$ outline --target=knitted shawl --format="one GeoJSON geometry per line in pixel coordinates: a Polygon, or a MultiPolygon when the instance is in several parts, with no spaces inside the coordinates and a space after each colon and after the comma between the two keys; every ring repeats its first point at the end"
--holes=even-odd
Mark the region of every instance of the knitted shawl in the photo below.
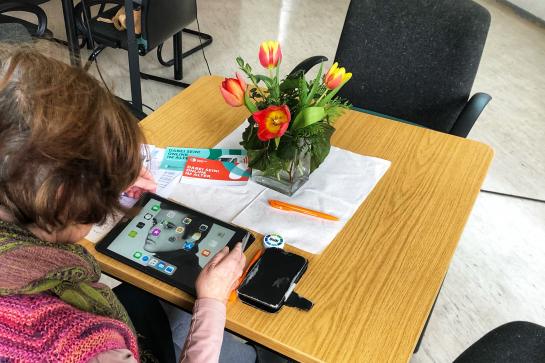
{"type": "Polygon", "coordinates": [[[96,261],[83,247],[73,244],[50,243],[38,239],[28,231],[14,224],[0,221],[0,361],[11,361],[11,358],[19,357],[28,362],[43,361],[51,356],[53,361],[72,362],[83,362],[102,351],[119,348],[130,349],[138,360],[139,356],[134,330],[126,311],[114,294],[107,286],[99,283],[100,269],[96,261]]]}

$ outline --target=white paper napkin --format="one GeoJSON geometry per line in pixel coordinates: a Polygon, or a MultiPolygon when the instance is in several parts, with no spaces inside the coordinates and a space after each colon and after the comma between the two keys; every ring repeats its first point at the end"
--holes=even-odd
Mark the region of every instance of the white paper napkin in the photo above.
{"type": "Polygon", "coordinates": [[[267,189],[253,200],[232,222],[263,234],[277,233],[284,237],[286,243],[306,251],[317,254],[322,252],[341,230],[375,186],[390,166],[390,161],[372,157],[364,156],[334,147],[332,147],[330,153],[322,165],[310,176],[310,180],[297,191],[291,198],[272,190],[267,189]],[[302,214],[274,209],[268,205],[268,199],[274,199],[323,212],[339,217],[340,221],[330,221],[302,214]]]}
{"type": "MultiPolygon", "coordinates": [[[[356,154],[333,146],[330,153],[322,165],[310,176],[310,180],[293,196],[289,197],[259,185],[251,181],[244,187],[240,186],[224,187],[186,185],[178,184],[170,196],[174,200],[214,217],[248,228],[263,234],[277,233],[284,237],[287,243],[311,253],[319,253],[324,250],[355,212],[390,166],[390,161],[356,154]],[[275,199],[317,210],[340,217],[340,221],[334,222],[291,212],[286,212],[272,208],[268,204],[268,199],[275,199]]],[[[237,148],[247,123],[244,123],[219,143],[215,148],[237,148]]]]}

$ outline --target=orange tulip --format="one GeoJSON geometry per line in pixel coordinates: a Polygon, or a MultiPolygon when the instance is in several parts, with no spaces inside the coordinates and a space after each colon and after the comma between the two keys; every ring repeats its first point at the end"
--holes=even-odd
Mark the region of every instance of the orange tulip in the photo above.
{"type": "Polygon", "coordinates": [[[273,106],[266,107],[266,109],[253,113],[253,116],[258,125],[258,130],[257,135],[260,141],[265,141],[282,136],[288,128],[291,117],[289,109],[286,105],[278,106],[273,106]]]}
{"type": "Polygon", "coordinates": [[[327,88],[331,90],[335,89],[343,83],[347,81],[352,77],[352,73],[347,73],[344,67],[339,68],[337,62],[335,62],[324,76],[324,83],[327,88]]]}
{"type": "Polygon", "coordinates": [[[238,107],[244,105],[244,98],[246,90],[246,84],[240,74],[236,72],[236,78],[227,78],[222,82],[220,86],[220,90],[227,104],[234,107],[238,107]]]}
{"type": "Polygon", "coordinates": [[[259,58],[261,65],[265,68],[269,68],[269,69],[277,67],[281,61],[282,57],[282,53],[280,47],[279,41],[266,41],[261,43],[259,51],[259,58]]]}

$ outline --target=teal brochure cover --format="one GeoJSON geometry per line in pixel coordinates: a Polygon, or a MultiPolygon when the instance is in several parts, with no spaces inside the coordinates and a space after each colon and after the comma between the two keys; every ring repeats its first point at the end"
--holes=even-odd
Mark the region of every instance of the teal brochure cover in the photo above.
{"type": "Polygon", "coordinates": [[[215,160],[232,163],[237,162],[243,157],[246,156],[246,150],[242,149],[207,149],[191,148],[169,147],[166,148],[164,156],[160,166],[161,169],[180,171],[184,170],[188,155],[189,156],[194,156],[206,159],[215,160]]]}

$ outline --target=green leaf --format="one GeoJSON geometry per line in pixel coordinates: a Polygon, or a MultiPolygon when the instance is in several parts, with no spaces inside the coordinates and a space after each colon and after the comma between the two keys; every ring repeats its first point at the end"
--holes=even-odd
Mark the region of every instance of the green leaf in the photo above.
{"type": "Polygon", "coordinates": [[[245,92],[244,95],[244,101],[245,105],[247,108],[252,114],[258,111],[258,110],[256,106],[251,100],[249,96],[249,92],[245,92]]]}
{"type": "Polygon", "coordinates": [[[240,68],[244,67],[245,63],[243,59],[241,58],[243,57],[238,56],[236,59],[236,61],[239,67],[242,67],[240,68]]]}
{"type": "Polygon", "coordinates": [[[312,100],[317,91],[318,90],[321,83],[321,77],[323,69],[323,61],[322,63],[321,61],[319,70],[317,75],[312,84],[311,90],[310,91],[303,103],[305,105],[309,104],[312,100]]]}
{"type": "Polygon", "coordinates": [[[304,105],[304,101],[307,97],[308,93],[308,85],[304,77],[301,77],[299,80],[299,97],[300,109],[303,109],[304,105]]]}
{"type": "Polygon", "coordinates": [[[298,116],[301,115],[303,116],[297,120],[297,116],[296,119],[297,123],[295,123],[293,127],[297,129],[298,128],[303,128],[313,124],[324,119],[326,115],[324,107],[317,107],[308,107],[304,109],[300,112],[298,116]]]}
{"type": "Polygon", "coordinates": [[[267,148],[266,147],[265,143],[260,140],[257,136],[257,132],[258,128],[256,127],[255,122],[250,117],[250,124],[246,128],[242,136],[242,142],[239,143],[247,150],[255,150],[267,148]]]}
{"type": "Polygon", "coordinates": [[[276,153],[278,157],[284,160],[294,160],[297,150],[297,141],[287,133],[282,136],[280,144],[278,145],[276,153]]]}
{"type": "Polygon", "coordinates": [[[274,84],[274,80],[269,77],[262,75],[255,75],[256,83],[258,83],[261,81],[263,81],[266,85],[268,88],[272,88],[273,84],[274,84]]]}
{"type": "Polygon", "coordinates": [[[280,137],[277,137],[273,140],[275,140],[275,144],[277,148],[278,148],[278,147],[280,143],[280,137]]]}
{"type": "Polygon", "coordinates": [[[299,124],[300,124],[303,117],[303,116],[302,112],[299,112],[292,122],[291,129],[295,129],[299,128],[299,124]]]}
{"type": "Polygon", "coordinates": [[[249,167],[259,170],[264,170],[266,169],[268,164],[266,148],[262,148],[264,149],[255,150],[251,150],[247,149],[247,153],[249,160],[249,167]]]}
{"type": "Polygon", "coordinates": [[[321,134],[317,135],[310,140],[311,144],[311,173],[318,168],[321,163],[325,160],[330,151],[331,146],[330,141],[331,137],[335,130],[335,128],[324,122],[317,126],[323,127],[323,131],[321,134]]]}
{"type": "Polygon", "coordinates": [[[287,78],[281,82],[280,86],[280,90],[283,92],[290,90],[294,90],[294,89],[298,88],[299,83],[299,79],[295,79],[287,78]]]}

